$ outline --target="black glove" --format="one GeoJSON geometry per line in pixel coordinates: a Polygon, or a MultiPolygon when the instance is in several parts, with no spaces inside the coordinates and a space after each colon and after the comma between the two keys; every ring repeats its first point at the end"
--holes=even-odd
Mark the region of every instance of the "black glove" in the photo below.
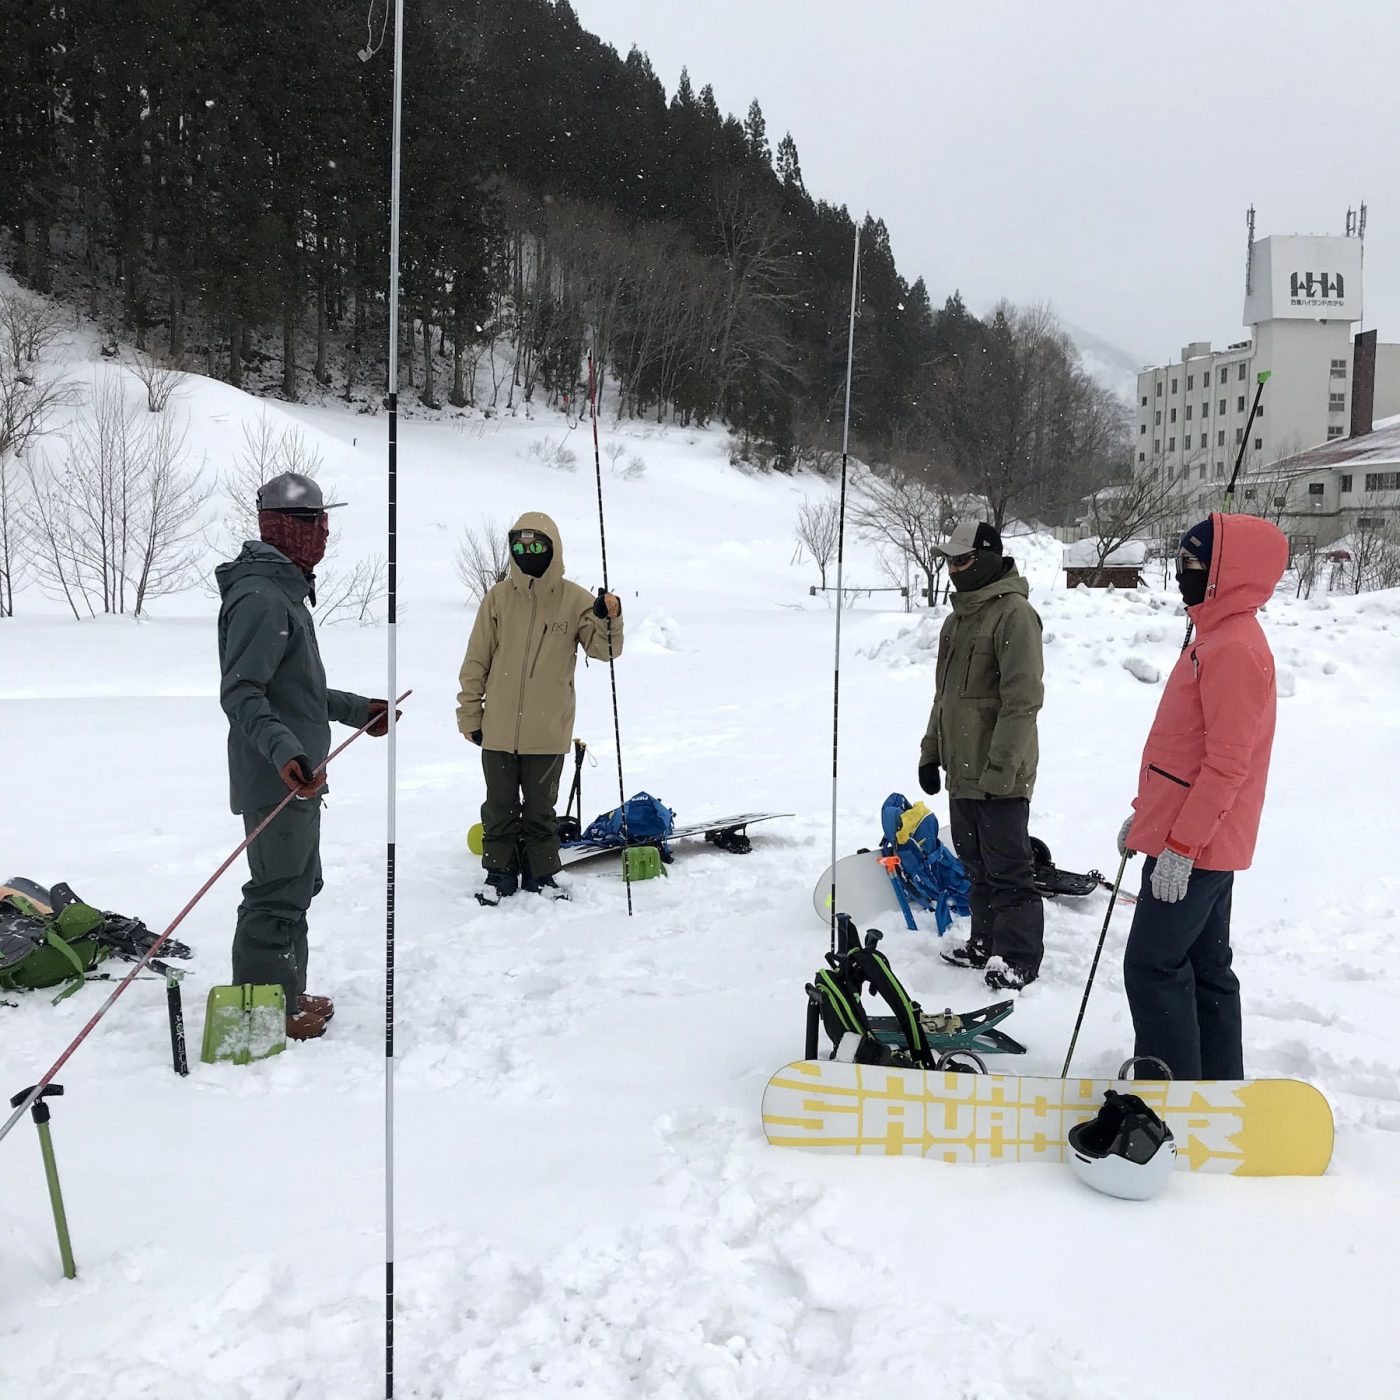
{"type": "Polygon", "coordinates": [[[921,764],[918,769],[918,780],[921,790],[928,795],[936,795],[941,790],[941,784],[938,763],[932,763],[921,764]]]}
{"type": "Polygon", "coordinates": [[[600,619],[615,618],[620,618],[621,612],[620,598],[599,588],[597,596],[594,600],[592,610],[594,615],[600,619]]]}
{"type": "Polygon", "coordinates": [[[298,799],[307,800],[317,797],[326,784],[324,772],[313,771],[308,758],[299,756],[290,760],[280,768],[279,775],[286,786],[298,799]]]}
{"type": "Polygon", "coordinates": [[[467,736],[472,743],[480,747],[483,741],[483,730],[477,729],[467,736]]]}

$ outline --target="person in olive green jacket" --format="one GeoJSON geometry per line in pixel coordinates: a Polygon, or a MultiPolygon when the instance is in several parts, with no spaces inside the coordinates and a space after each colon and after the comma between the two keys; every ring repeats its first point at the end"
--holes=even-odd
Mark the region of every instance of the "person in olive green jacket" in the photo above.
{"type": "Polygon", "coordinates": [[[938,642],[935,700],[920,751],[918,779],[925,794],[940,791],[940,769],[947,774],[952,841],[970,879],[971,933],[968,943],[942,955],[953,965],[984,969],[987,985],[995,990],[1020,988],[1037,978],[1043,955],[1043,907],[1034,883],[1028,819],[1038,760],[1037,714],[1044,700],[1041,622],[1028,600],[1028,587],[1010,558],[1003,556],[1000,535],[985,521],[959,525],[939,552],[946,556],[955,593],[938,642]]]}
{"type": "Polygon", "coordinates": [[[238,557],[215,570],[221,601],[217,630],[221,673],[220,702],[227,717],[231,807],[251,834],[290,792],[295,796],[247,851],[251,879],[244,885],[233,941],[233,983],[280,984],[285,989],[288,1037],[304,1040],[322,1035],[335,1010],[330,997],[306,995],[309,905],[322,888],[319,850],[321,803],[328,786],[324,775],[316,772],[330,751],[332,720],[358,729],[376,719],[367,732],[381,738],[388,728],[387,702],[328,688],[308,601],[315,605],[314,570],[324,556],[329,534],[327,510],[318,483],[290,471],[268,481],[258,493],[259,540],[246,541],[238,557]]]}
{"type": "Polygon", "coordinates": [[[619,598],[600,589],[597,597],[565,578],[560,530],[546,514],[527,511],[509,532],[510,559],[507,576],[488,590],[479,607],[459,676],[457,723],[462,736],[481,747],[487,797],[482,807],[483,865],[488,875],[481,902],[494,903],[520,889],[563,895],[554,877],[561,867],[555,806],[565,757],[572,741],[575,712],[574,676],[578,651],[603,662],[622,653],[623,628],[619,598]]]}

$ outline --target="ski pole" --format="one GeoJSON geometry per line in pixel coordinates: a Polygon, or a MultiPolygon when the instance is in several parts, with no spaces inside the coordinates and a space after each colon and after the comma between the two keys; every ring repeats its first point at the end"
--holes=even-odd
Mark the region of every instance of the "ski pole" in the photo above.
{"type": "Polygon", "coordinates": [[[44,1099],[64,1095],[63,1085],[50,1084],[24,1089],[11,1098],[10,1103],[21,1115],[28,1106],[38,1132],[47,1185],[56,1228],[64,1277],[71,1280],[77,1276],[49,1127],[50,1110],[44,1099]]]}
{"type": "Polygon", "coordinates": [[[1125,850],[1122,856],[1089,974],[1062,1071],[1061,1079],[1067,1078],[1092,987],[1121,883],[1125,873],[1130,852],[1125,850]]]}
{"type": "MultiPolygon", "coordinates": [[[[45,1088],[132,982],[235,860],[258,838],[295,797],[290,790],[277,806],[225,859],[116,987],[112,993],[38,1082],[0,1128],[0,1142],[4,1139],[23,1115],[41,1096],[45,1088]]],[[[322,771],[380,717],[374,716],[332,751],[313,771],[312,776],[322,771]]],[[[413,693],[411,688],[398,697],[394,704],[399,705],[413,693]]]]}
{"type": "MultiPolygon", "coordinates": [[[[1222,501],[1222,514],[1233,513],[1234,496],[1237,480],[1245,457],[1253,422],[1257,416],[1265,384],[1271,376],[1271,371],[1260,371],[1257,378],[1257,386],[1249,417],[1245,426],[1230,478],[1222,501]]],[[[1194,623],[1189,618],[1182,650],[1189,646],[1193,635],[1194,623]]]]}
{"type": "MultiPolygon", "coordinates": [[[[588,388],[595,459],[603,580],[600,598],[609,591],[598,424],[597,401],[598,393],[592,349],[588,353],[588,388]]],[[[621,831],[624,853],[628,847],[629,839],[627,827],[626,804],[612,629],[612,620],[604,605],[608,644],[610,676],[617,762],[621,831]]],[[[633,915],[631,866],[624,856],[623,867],[628,916],[633,915]]]]}
{"type": "Polygon", "coordinates": [[[831,919],[830,950],[836,952],[838,911],[837,904],[836,872],[838,850],[839,700],[844,561],[844,529],[847,493],[851,392],[853,372],[854,338],[859,282],[860,226],[857,222],[855,231],[846,375],[842,459],[838,521],[837,558],[837,607],[836,611],[833,680],[833,698],[831,879],[830,896],[831,919]]]}

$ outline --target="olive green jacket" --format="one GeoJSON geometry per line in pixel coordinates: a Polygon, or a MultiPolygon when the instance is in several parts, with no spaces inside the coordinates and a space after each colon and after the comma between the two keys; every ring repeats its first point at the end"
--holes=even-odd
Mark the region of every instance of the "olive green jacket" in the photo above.
{"type": "Polygon", "coordinates": [[[934,703],[920,752],[920,764],[937,763],[945,771],[947,791],[954,798],[1031,797],[1039,759],[1036,716],[1044,700],[1041,621],[1028,600],[1028,585],[1009,560],[1001,577],[984,588],[952,595],[952,612],[945,621],[939,639],[934,703]]]}
{"type": "Polygon", "coordinates": [[[563,548],[557,526],[546,514],[527,511],[512,528],[541,530],[553,543],[553,557],[539,580],[525,575],[512,557],[507,577],[488,590],[478,610],[459,677],[457,725],[464,737],[482,729],[484,749],[525,754],[564,754],[571,748],[576,705],[574,677],[578,650],[601,662],[622,654],[623,624],[620,617],[610,622],[593,614],[594,596],[584,588],[564,578],[563,548]]]}

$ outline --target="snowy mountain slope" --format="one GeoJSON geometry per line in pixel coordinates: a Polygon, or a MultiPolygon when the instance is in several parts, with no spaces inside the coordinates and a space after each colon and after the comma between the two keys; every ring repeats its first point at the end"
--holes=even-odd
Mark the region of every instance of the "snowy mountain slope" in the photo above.
{"type": "Polygon", "coordinates": [[[1098,335],[1070,321],[1062,321],[1063,328],[1078,348],[1085,370],[1101,385],[1109,389],[1128,404],[1132,404],[1136,396],[1137,373],[1148,361],[1144,358],[1127,351],[1098,335]]]}
{"type": "MultiPolygon", "coordinates": [[[[1392,1181],[1400,1164],[1393,803],[1383,775],[1400,771],[1400,597],[1280,599],[1267,612],[1285,693],[1258,867],[1238,883],[1235,924],[1251,1071],[1313,1078],[1333,1099],[1340,1133],[1333,1171],[1317,1182],[1178,1178],[1160,1201],[1140,1208],[1095,1197],[1055,1168],[990,1171],[779,1152],[764,1145],[757,1112],[763,1081],[802,1050],[803,990],[827,943],[809,898],[829,855],[832,611],[806,593],[815,568],[790,564],[796,501],[831,485],[733,472],[719,435],[604,424],[604,436],[646,459],[639,481],[605,473],[610,572],[630,629],[617,671],[627,789],[657,793],[685,819],[753,807],[800,814],[757,830],[748,858],[691,843],[664,879],[634,886],[634,917],[607,862],[573,876],[574,903],[478,909],[464,836],[482,796],[478,757],[452,725],[457,671],[472,613],[451,564],[460,524],[544,507],[561,523],[568,573],[589,587],[601,581],[590,445],[574,431],[575,472],[546,468],[530,448],[567,427],[551,415],[535,421],[406,423],[401,448],[400,684],[415,687],[400,732],[397,1052],[398,1394],[416,1397],[1064,1397],[1269,1396],[1396,1393],[1400,1362],[1375,1341],[1389,1321],[1380,1277],[1400,1247],[1392,1181]],[[1143,1364],[1135,1299],[1189,1316],[1189,1339],[1143,1364]]],[[[340,1011],[326,1041],[247,1068],[170,1073],[159,983],[137,983],[66,1069],[53,1124],[81,1276],[60,1281],[33,1130],[26,1122],[0,1147],[0,1342],[7,1392],[27,1397],[339,1398],[379,1393],[382,1298],[383,747],[362,739],[338,762],[325,827],[326,890],[313,911],[314,990],[334,992],[340,1011]]],[[[68,880],[98,902],[163,923],[242,834],[227,810],[211,600],[198,590],[160,603],[152,620],[73,623],[30,606],[0,626],[0,741],[27,777],[5,808],[0,872],[68,880]]],[[[1184,622],[1171,595],[1064,593],[1052,540],[1016,539],[1046,625],[1048,683],[1033,826],[1067,868],[1108,867],[1159,686],[1134,677],[1170,667],[1184,622]]],[[[871,842],[888,792],[913,790],[916,748],[927,714],[937,620],[886,609],[876,594],[844,619],[840,848],[871,842]]],[[[1099,896],[1047,907],[1047,964],[1008,1027],[1031,1047],[1026,1072],[1057,1073],[1107,902],[1099,896]]],[[[383,420],[271,405],[319,446],[341,497],[344,553],[369,553],[383,528],[383,420]]],[[[34,1080],[98,1005],[100,985],[55,1006],[35,995],[0,1013],[6,1095],[34,1080]]],[[[1117,913],[1075,1063],[1083,1073],[1110,1074],[1132,1043],[1118,968],[1128,917],[1117,913]]],[[[971,1008],[992,999],[978,981],[939,962],[936,938],[890,929],[884,947],[926,1005],[971,1008]]],[[[185,995],[194,1040],[203,988],[226,977],[237,868],[185,926],[199,957],[185,995]]],[[[599,763],[584,773],[587,815],[617,799],[607,675],[580,667],[578,725],[599,763]]],[[[190,382],[191,431],[217,466],[260,405],[217,384],[190,382]]],[[[383,629],[340,626],[322,632],[332,683],[382,694],[383,629]]],[[[852,545],[848,579],[883,583],[873,559],[852,545]]]]}

